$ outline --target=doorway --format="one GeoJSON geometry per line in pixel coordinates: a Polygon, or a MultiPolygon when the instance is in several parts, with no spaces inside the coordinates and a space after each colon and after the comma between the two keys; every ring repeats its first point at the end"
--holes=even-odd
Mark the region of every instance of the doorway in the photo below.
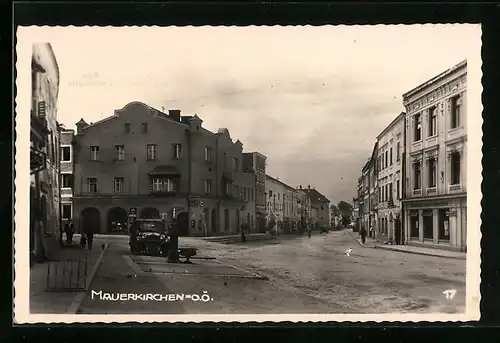
{"type": "Polygon", "coordinates": [[[182,212],[177,215],[177,221],[176,219],[179,235],[180,236],[189,236],[189,220],[188,213],[186,212],[182,212]]]}

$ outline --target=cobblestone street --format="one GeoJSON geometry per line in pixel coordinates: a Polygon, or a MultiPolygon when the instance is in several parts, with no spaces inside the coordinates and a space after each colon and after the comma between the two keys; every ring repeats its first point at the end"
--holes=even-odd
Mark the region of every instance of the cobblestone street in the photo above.
{"type": "Polygon", "coordinates": [[[126,237],[112,237],[106,238],[110,245],[87,295],[80,308],[79,313],[142,313],[147,314],[192,313],[347,313],[430,312],[462,312],[465,308],[465,260],[411,254],[359,246],[346,231],[323,234],[316,233],[309,240],[307,236],[241,244],[224,244],[208,242],[194,238],[181,238],[180,246],[197,247],[199,257],[215,257],[216,261],[204,260],[193,260],[193,265],[168,264],[160,257],[129,256],[126,237]],[[91,297],[91,290],[95,292],[127,294],[196,294],[201,296],[205,290],[212,300],[205,302],[184,299],[184,301],[126,300],[121,301],[99,300],[97,296],[91,297]],[[449,289],[457,289],[454,299],[447,300],[442,292],[449,289]],[[349,256],[345,252],[348,248],[353,249],[349,256]]]}

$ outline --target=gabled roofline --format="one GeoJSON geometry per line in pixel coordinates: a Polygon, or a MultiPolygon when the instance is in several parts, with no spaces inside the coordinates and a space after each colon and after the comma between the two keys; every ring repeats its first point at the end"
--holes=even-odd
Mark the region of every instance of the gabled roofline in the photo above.
{"type": "Polygon", "coordinates": [[[87,130],[89,128],[94,127],[110,120],[119,118],[120,114],[126,110],[129,107],[133,105],[140,105],[149,111],[154,111],[155,117],[174,123],[178,124],[186,128],[188,125],[184,123],[176,121],[170,118],[169,118],[167,114],[152,107],[140,101],[133,101],[128,103],[122,108],[114,111],[114,115],[106,117],[83,128],[83,130],[87,130]]]}
{"type": "Polygon", "coordinates": [[[406,113],[403,111],[385,128],[384,129],[377,137],[377,140],[381,140],[379,139],[392,128],[394,127],[397,122],[406,116],[406,113]]]}
{"type": "Polygon", "coordinates": [[[467,59],[465,59],[457,64],[441,73],[422,83],[416,87],[407,92],[403,94],[403,100],[404,100],[409,97],[420,91],[421,91],[430,86],[437,81],[452,73],[457,70],[467,66],[467,59]]]}

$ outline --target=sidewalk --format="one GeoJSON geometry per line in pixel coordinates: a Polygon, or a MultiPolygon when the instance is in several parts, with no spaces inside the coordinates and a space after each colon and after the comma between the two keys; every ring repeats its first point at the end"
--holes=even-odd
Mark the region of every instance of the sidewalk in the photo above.
{"type": "Polygon", "coordinates": [[[421,247],[406,245],[375,245],[375,248],[401,252],[404,253],[411,253],[415,254],[431,256],[448,258],[457,259],[466,259],[466,253],[461,252],[447,251],[449,250],[431,248],[421,247]]]}
{"type": "Polygon", "coordinates": [[[421,247],[406,245],[390,245],[382,244],[374,239],[369,238],[367,237],[364,245],[362,244],[358,233],[355,233],[350,230],[346,231],[357,241],[359,245],[366,247],[400,252],[403,253],[410,253],[414,254],[430,256],[447,258],[458,259],[466,259],[466,254],[461,252],[447,251],[449,250],[431,248],[421,247]]]}
{"type": "Polygon", "coordinates": [[[30,312],[34,314],[39,313],[49,313],[56,314],[67,313],[74,302],[82,292],[74,291],[50,292],[46,291],[47,285],[47,279],[48,267],[50,262],[61,261],[71,259],[75,259],[79,256],[83,258],[87,253],[87,287],[90,285],[102,258],[107,248],[106,244],[104,250],[100,249],[103,242],[95,239],[93,251],[84,250],[78,247],[68,247],[59,249],[52,258],[52,260],[42,263],[37,263],[30,268],[30,312]]]}
{"type": "Polygon", "coordinates": [[[374,248],[377,244],[378,242],[374,239],[371,238],[367,236],[365,240],[365,244],[362,243],[361,238],[358,232],[353,232],[352,229],[350,229],[346,230],[346,232],[353,237],[360,246],[374,248]]]}

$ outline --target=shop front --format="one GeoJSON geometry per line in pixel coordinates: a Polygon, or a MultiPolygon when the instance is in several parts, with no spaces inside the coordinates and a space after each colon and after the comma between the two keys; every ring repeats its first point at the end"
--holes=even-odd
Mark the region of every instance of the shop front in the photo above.
{"type": "Polygon", "coordinates": [[[431,246],[460,251],[466,251],[467,209],[467,200],[466,195],[437,199],[407,200],[405,203],[405,216],[406,220],[405,243],[407,244],[431,246]]]}

